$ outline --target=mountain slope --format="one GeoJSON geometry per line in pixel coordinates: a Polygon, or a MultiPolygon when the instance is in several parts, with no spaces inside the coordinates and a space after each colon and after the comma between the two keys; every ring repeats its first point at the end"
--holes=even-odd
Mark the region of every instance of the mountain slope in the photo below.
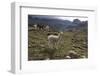
{"type": "Polygon", "coordinates": [[[66,31],[66,29],[69,30],[67,29],[79,28],[77,29],[83,28],[81,27],[87,28],[88,22],[86,21],[80,21],[79,19],[75,19],[72,21],[59,19],[55,18],[50,18],[52,17],[48,18],[50,17],[42,17],[38,16],[40,17],[35,16],[37,17],[29,16],[28,17],[28,24],[29,26],[35,24],[41,24],[48,25],[52,28],[59,31],[66,31]]]}

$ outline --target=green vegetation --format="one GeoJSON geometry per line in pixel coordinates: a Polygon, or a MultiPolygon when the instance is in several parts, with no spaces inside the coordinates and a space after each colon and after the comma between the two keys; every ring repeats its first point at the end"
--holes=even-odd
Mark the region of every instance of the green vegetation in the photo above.
{"type": "Polygon", "coordinates": [[[45,60],[49,58],[50,59],[65,59],[68,54],[69,51],[72,50],[76,52],[79,56],[78,59],[81,58],[83,57],[81,56],[85,56],[86,59],[88,57],[88,53],[87,38],[87,32],[85,31],[80,31],[82,30],[78,31],[74,31],[64,32],[61,39],[59,44],[58,47],[59,48],[49,48],[48,43],[48,33],[49,33],[51,32],[41,30],[31,29],[33,30],[28,30],[28,60],[45,60]]]}

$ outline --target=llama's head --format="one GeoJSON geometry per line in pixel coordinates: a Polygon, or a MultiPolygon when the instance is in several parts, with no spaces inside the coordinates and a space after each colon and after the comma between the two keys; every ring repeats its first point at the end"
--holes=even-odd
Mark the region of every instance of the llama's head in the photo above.
{"type": "Polygon", "coordinates": [[[63,32],[61,31],[58,35],[61,40],[63,33],[63,32]]]}
{"type": "Polygon", "coordinates": [[[60,32],[60,34],[63,34],[63,32],[60,32]]]}
{"type": "Polygon", "coordinates": [[[63,35],[63,34],[62,30],[58,35],[61,36],[59,35],[63,35]]]}

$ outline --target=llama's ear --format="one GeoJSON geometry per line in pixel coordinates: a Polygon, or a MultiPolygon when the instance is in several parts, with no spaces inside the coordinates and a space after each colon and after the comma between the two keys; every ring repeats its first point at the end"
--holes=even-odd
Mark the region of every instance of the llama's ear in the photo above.
{"type": "Polygon", "coordinates": [[[50,35],[50,33],[46,34],[49,35],[50,35]]]}
{"type": "Polygon", "coordinates": [[[60,34],[63,34],[63,32],[60,32],[60,34]]]}
{"type": "Polygon", "coordinates": [[[58,33],[54,33],[54,35],[58,35],[58,33]]]}

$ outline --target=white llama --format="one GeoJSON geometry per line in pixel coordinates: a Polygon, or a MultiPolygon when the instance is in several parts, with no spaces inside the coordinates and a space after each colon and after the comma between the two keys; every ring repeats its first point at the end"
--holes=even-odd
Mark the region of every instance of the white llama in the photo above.
{"type": "Polygon", "coordinates": [[[37,29],[37,24],[35,24],[33,25],[34,29],[37,29]]]}
{"type": "Polygon", "coordinates": [[[48,46],[51,48],[58,48],[58,45],[61,38],[61,34],[62,36],[63,32],[61,32],[57,35],[49,35],[48,38],[48,46]]]}
{"type": "Polygon", "coordinates": [[[50,27],[47,25],[45,28],[46,31],[49,31],[50,27]]]}

